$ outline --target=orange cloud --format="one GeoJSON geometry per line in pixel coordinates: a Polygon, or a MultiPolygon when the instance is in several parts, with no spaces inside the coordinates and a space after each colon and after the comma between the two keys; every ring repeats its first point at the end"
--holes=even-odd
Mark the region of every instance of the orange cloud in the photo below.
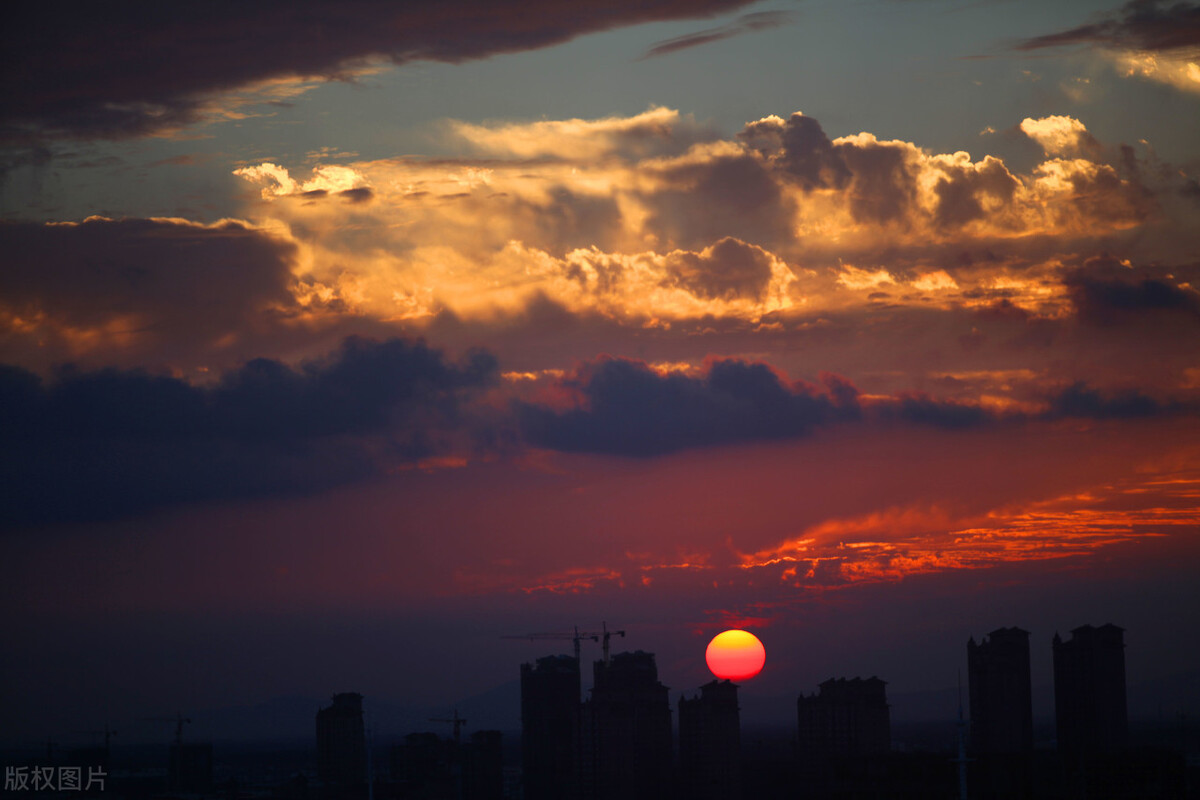
{"type": "Polygon", "coordinates": [[[1096,142],[1087,131],[1082,122],[1068,116],[1054,115],[1038,119],[1026,118],[1019,125],[1020,130],[1040,145],[1048,156],[1057,156],[1075,154],[1088,149],[1096,147],[1096,142]]]}
{"type": "Polygon", "coordinates": [[[770,117],[751,123],[734,139],[716,139],[673,109],[653,108],[636,116],[481,125],[450,121],[446,128],[473,156],[447,160],[405,158],[316,166],[306,178],[294,177],[288,167],[273,161],[238,168],[236,175],[261,187],[262,200],[246,212],[264,228],[293,234],[304,304],[382,320],[416,320],[448,310],[460,318],[484,319],[524,309],[534,298],[636,325],[652,320],[735,319],[757,321],[770,314],[840,308],[868,303],[872,293],[896,291],[963,306],[1000,279],[1012,304],[1043,311],[1059,267],[1049,259],[1013,265],[992,262],[976,270],[938,260],[932,250],[989,250],[1001,242],[1062,240],[1070,252],[1080,240],[1138,227],[1155,214],[1154,198],[1110,165],[1083,157],[1087,129],[1070,117],[1029,118],[1021,125],[1053,155],[1026,174],[1013,174],[999,158],[929,152],[914,143],[880,139],[866,132],[830,140],[812,117],[770,117]],[[876,254],[900,249],[917,255],[907,266],[879,265],[876,254]]]}

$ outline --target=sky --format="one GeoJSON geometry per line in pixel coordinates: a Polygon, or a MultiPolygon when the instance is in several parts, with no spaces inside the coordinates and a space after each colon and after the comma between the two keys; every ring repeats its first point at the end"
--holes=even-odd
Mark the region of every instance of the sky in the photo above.
{"type": "Polygon", "coordinates": [[[1192,635],[1200,588],[1200,7],[1194,3],[896,0],[327,3],[323,2],[7,6],[0,41],[0,621],[6,636],[0,728],[21,742],[122,720],[351,690],[396,702],[447,706],[516,679],[518,664],[571,646],[500,637],[608,625],[627,631],[619,646],[656,652],[661,679],[677,694],[706,683],[705,645],[720,630],[741,626],[762,638],[768,661],[743,696],[794,697],[828,678],[879,675],[894,694],[954,687],[969,638],[1014,625],[1030,631],[1034,684],[1050,684],[1050,637],[1085,624],[1123,626],[1130,685],[1200,671],[1200,643],[1192,635]]]}

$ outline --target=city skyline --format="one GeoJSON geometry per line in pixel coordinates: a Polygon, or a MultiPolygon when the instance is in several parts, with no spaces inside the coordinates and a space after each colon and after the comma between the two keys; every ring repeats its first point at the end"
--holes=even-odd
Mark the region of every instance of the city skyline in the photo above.
{"type": "MultiPolygon", "coordinates": [[[[747,711],[839,676],[879,676],[890,696],[944,696],[966,669],[965,641],[1012,625],[1028,631],[1034,714],[1045,716],[1054,636],[1106,623],[1123,628],[1128,687],[1174,686],[1200,673],[1200,643],[1186,635],[1200,598],[1200,8],[1195,3],[710,0],[698,2],[327,4],[306,1],[239,6],[28,4],[4,11],[0,53],[0,619],[15,656],[0,661],[0,731],[23,742],[132,719],[353,692],[420,709],[513,689],[517,664],[546,655],[523,634],[620,628],[620,649],[652,651],[672,696],[708,683],[704,646],[718,631],[744,627],[764,642],[766,665],[739,693],[747,711]]],[[[1163,692],[1130,693],[1130,714],[1163,692]]],[[[1194,695],[1164,713],[1199,711],[1194,695]]]]}

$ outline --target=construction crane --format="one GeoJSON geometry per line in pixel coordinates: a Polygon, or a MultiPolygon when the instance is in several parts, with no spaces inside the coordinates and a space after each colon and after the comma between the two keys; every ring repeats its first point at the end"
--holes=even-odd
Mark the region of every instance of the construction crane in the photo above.
{"type": "Polygon", "coordinates": [[[507,639],[548,640],[573,640],[574,654],[577,663],[582,664],[580,642],[584,639],[590,639],[594,642],[602,643],[603,659],[605,664],[609,664],[610,652],[610,638],[614,633],[622,637],[626,635],[624,630],[616,631],[609,631],[605,621],[600,632],[580,632],[576,625],[572,633],[533,633],[522,635],[509,635],[500,637],[507,639]]]}
{"type": "Polygon", "coordinates": [[[574,656],[577,662],[581,663],[581,655],[580,640],[586,638],[599,642],[599,634],[581,633],[576,625],[573,633],[532,633],[524,635],[508,635],[500,637],[506,639],[549,640],[572,640],[574,647],[574,656]]]}
{"type": "Polygon", "coordinates": [[[176,727],[175,732],[174,743],[178,745],[182,744],[183,725],[193,722],[190,718],[183,717],[178,711],[175,717],[166,717],[144,718],[144,721],[163,722],[175,723],[176,727]]]}
{"type": "Polygon", "coordinates": [[[602,641],[603,661],[606,666],[610,663],[610,638],[612,634],[616,634],[624,638],[626,634],[625,630],[615,631],[608,631],[606,622],[602,622],[602,630],[601,634],[602,641]]]}
{"type": "Polygon", "coordinates": [[[444,718],[430,718],[427,720],[432,722],[451,723],[453,726],[453,737],[456,745],[460,743],[461,735],[461,727],[466,724],[467,720],[459,717],[456,707],[453,712],[452,718],[448,719],[444,718]]]}

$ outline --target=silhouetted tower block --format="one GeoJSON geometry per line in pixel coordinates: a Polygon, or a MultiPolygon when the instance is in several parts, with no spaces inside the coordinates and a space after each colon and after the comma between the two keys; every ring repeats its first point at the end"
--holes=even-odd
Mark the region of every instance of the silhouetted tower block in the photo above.
{"type": "Polygon", "coordinates": [[[679,701],[679,730],[680,784],[684,797],[700,800],[734,800],[741,797],[740,722],[736,683],[715,680],[701,687],[701,695],[692,699],[681,697],[679,701]]]}
{"type": "Polygon", "coordinates": [[[637,651],[615,654],[608,663],[597,661],[594,665],[594,684],[591,697],[583,706],[579,748],[581,796],[598,800],[657,799],[668,795],[673,755],[671,713],[668,688],[659,682],[653,654],[637,651]]]}
{"type": "Polygon", "coordinates": [[[526,664],[521,665],[521,703],[523,779],[525,800],[556,800],[571,797],[576,776],[575,746],[578,735],[580,699],[580,665],[577,659],[567,656],[549,656],[537,660],[536,665],[526,664]]]}
{"type": "Polygon", "coordinates": [[[451,755],[448,743],[440,739],[437,734],[429,732],[407,734],[404,738],[404,743],[392,746],[390,750],[390,776],[393,781],[405,787],[422,787],[439,782],[448,782],[452,776],[450,763],[451,755]]]}
{"type": "Polygon", "coordinates": [[[366,793],[367,769],[367,758],[362,703],[363,695],[356,693],[343,693],[332,696],[332,705],[317,712],[316,720],[318,779],[328,791],[333,790],[339,797],[351,797],[366,793]]]}
{"type": "Polygon", "coordinates": [[[819,685],[819,693],[809,696],[801,695],[797,700],[798,720],[798,741],[801,757],[807,759],[831,756],[864,756],[886,754],[890,749],[890,712],[886,697],[886,682],[873,676],[868,679],[829,679],[819,685]]]}
{"type": "Polygon", "coordinates": [[[463,800],[501,800],[503,796],[503,769],[502,736],[501,731],[491,730],[473,732],[469,743],[463,748],[463,800]]]}
{"type": "Polygon", "coordinates": [[[213,757],[211,744],[185,744],[177,742],[169,747],[168,773],[169,785],[173,791],[203,793],[211,790],[213,782],[213,757]]]}
{"type": "Polygon", "coordinates": [[[1029,632],[1013,627],[994,630],[978,644],[971,638],[967,643],[971,737],[972,748],[977,753],[995,755],[1029,754],[1032,750],[1032,699],[1029,642],[1029,632]]]}
{"type": "Polygon", "coordinates": [[[1123,629],[1111,623],[1097,628],[1087,625],[1071,630],[1072,638],[1064,642],[1056,633],[1052,641],[1055,685],[1056,724],[1059,750],[1078,752],[1101,752],[1119,749],[1126,744],[1128,729],[1123,629]]]}

